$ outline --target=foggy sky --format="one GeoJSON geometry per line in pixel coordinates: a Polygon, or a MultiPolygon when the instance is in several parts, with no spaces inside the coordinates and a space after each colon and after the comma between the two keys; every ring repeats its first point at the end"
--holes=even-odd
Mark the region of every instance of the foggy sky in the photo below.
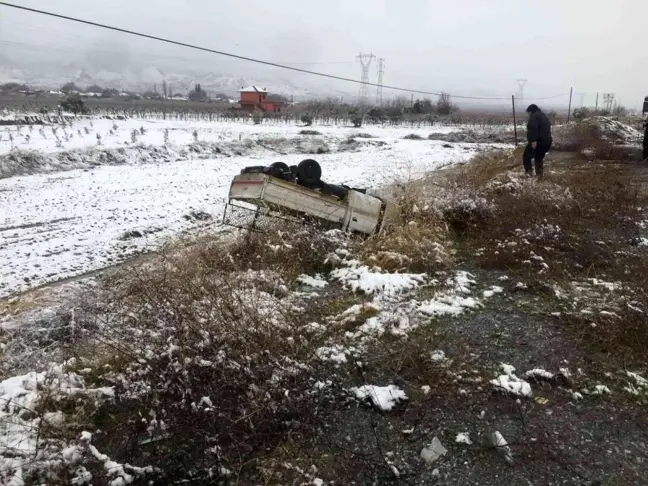
{"type": "MultiPolygon", "coordinates": [[[[21,5],[38,8],[266,60],[295,63],[322,62],[301,67],[359,79],[360,66],[352,61],[359,52],[371,52],[386,59],[384,83],[410,88],[482,96],[509,96],[517,90],[516,78],[527,78],[524,101],[566,93],[572,85],[575,92],[584,93],[585,105],[593,105],[596,92],[612,92],[629,108],[637,108],[648,93],[648,40],[644,26],[648,21],[648,0],[414,0],[232,0],[113,0],[89,1],[67,0],[20,0],[21,5]]],[[[113,70],[135,59],[168,68],[220,72],[245,77],[250,73],[278,79],[357,92],[357,86],[315,78],[187,50],[0,6],[0,59],[49,63],[81,59],[113,70]]],[[[376,78],[375,64],[371,72],[371,82],[376,78]]],[[[385,90],[385,97],[397,94],[385,90]]],[[[581,99],[575,95],[575,106],[581,99]]]]}

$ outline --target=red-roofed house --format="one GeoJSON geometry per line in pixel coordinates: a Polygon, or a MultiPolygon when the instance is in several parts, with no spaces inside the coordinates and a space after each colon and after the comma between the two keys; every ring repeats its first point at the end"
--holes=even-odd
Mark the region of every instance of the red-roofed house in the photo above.
{"type": "Polygon", "coordinates": [[[265,112],[270,112],[279,113],[284,105],[284,103],[279,101],[272,101],[268,100],[268,92],[266,88],[259,88],[255,86],[239,89],[240,97],[240,105],[243,110],[252,111],[259,110],[265,112]]]}

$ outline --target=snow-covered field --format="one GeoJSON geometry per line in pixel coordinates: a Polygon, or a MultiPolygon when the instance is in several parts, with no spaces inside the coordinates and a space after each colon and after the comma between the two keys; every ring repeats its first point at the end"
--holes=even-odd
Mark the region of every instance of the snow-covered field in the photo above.
{"type": "MultiPolygon", "coordinates": [[[[94,271],[119,262],[138,251],[154,248],[169,237],[209,224],[217,224],[223,210],[231,178],[245,166],[265,164],[277,160],[296,163],[308,156],[302,151],[283,155],[259,147],[243,156],[200,158],[179,158],[182,147],[193,143],[195,130],[199,140],[226,143],[240,140],[282,138],[302,142],[306,137],[297,133],[305,127],[290,125],[266,125],[133,120],[116,121],[100,119],[80,121],[65,130],[75,135],[66,142],[57,142],[50,125],[43,127],[45,138],[34,127],[29,142],[24,140],[29,128],[11,127],[16,148],[10,153],[20,155],[22,149],[34,149],[45,155],[75,147],[88,157],[94,156],[105,147],[118,147],[130,142],[131,130],[138,130],[138,143],[144,143],[140,151],[147,152],[153,146],[164,146],[164,130],[169,129],[168,153],[173,154],[162,161],[153,157],[134,159],[123,165],[109,165],[0,179],[0,298],[50,282],[94,271]],[[211,221],[191,216],[203,212],[212,216],[211,221]],[[102,134],[102,147],[97,146],[96,132],[102,134]]],[[[450,147],[440,141],[402,140],[403,135],[411,133],[427,136],[431,129],[385,128],[372,126],[360,129],[318,126],[314,128],[323,134],[315,137],[333,146],[359,132],[372,134],[376,139],[359,139],[354,151],[339,151],[313,156],[322,164],[324,180],[334,183],[347,183],[359,187],[374,187],[401,179],[414,178],[443,165],[466,160],[479,148],[468,144],[454,144],[450,147]]],[[[0,153],[11,150],[10,142],[3,131],[0,153]]],[[[58,127],[57,135],[61,141],[62,128],[58,127]]]]}
{"type": "Polygon", "coordinates": [[[120,120],[82,118],[67,126],[50,125],[26,127],[7,126],[0,129],[0,155],[14,149],[52,152],[94,147],[98,146],[97,134],[100,136],[101,147],[108,148],[128,147],[133,145],[133,131],[137,131],[135,143],[163,145],[167,129],[169,144],[185,145],[194,141],[194,131],[198,136],[198,140],[208,142],[221,142],[253,138],[296,137],[302,129],[312,129],[322,133],[324,137],[345,137],[360,133],[367,133],[378,138],[399,139],[413,132],[425,138],[431,133],[447,133],[459,130],[461,127],[426,127],[420,128],[398,127],[386,127],[371,125],[359,128],[348,126],[318,126],[307,127],[297,124],[276,123],[268,122],[258,125],[252,123],[195,121],[153,120],[132,119],[120,120]]]}

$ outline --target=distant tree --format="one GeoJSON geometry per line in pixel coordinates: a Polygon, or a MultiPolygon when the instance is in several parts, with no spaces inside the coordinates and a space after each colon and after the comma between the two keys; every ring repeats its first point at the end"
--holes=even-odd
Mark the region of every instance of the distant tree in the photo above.
{"type": "Polygon", "coordinates": [[[412,107],[412,113],[419,114],[429,114],[434,112],[435,108],[432,102],[429,98],[426,98],[422,100],[417,99],[412,107]]]}
{"type": "Polygon", "coordinates": [[[354,127],[358,128],[362,126],[363,119],[362,115],[359,115],[357,114],[352,116],[351,121],[354,127]]]}
{"type": "Polygon", "coordinates": [[[301,118],[301,122],[305,124],[307,126],[312,126],[313,122],[313,117],[310,115],[303,115],[301,118]]]}
{"type": "Polygon", "coordinates": [[[458,111],[458,108],[452,103],[450,94],[442,92],[439,96],[436,106],[436,110],[438,114],[445,115],[449,115],[454,112],[458,111]]]}
{"type": "Polygon", "coordinates": [[[84,101],[78,93],[73,93],[69,95],[68,94],[67,98],[60,103],[61,108],[65,111],[74,113],[75,115],[85,113],[87,112],[84,101]]]}
{"type": "Polygon", "coordinates": [[[68,94],[72,92],[79,92],[80,90],[78,86],[74,83],[72,82],[68,82],[61,87],[61,91],[67,94],[68,94]]]}
{"type": "Polygon", "coordinates": [[[104,88],[102,88],[99,86],[95,84],[90,86],[84,91],[91,93],[101,94],[104,90],[104,88]]]}
{"type": "Polygon", "coordinates": [[[197,84],[195,89],[189,92],[189,93],[188,97],[190,101],[206,101],[207,99],[207,93],[204,91],[202,91],[199,84],[197,84]]]}
{"type": "Polygon", "coordinates": [[[229,99],[228,95],[227,95],[224,93],[217,93],[212,97],[216,100],[221,101],[228,101],[229,99]]]}
{"type": "Polygon", "coordinates": [[[255,113],[252,115],[253,123],[256,124],[261,124],[263,120],[263,116],[259,113],[255,113]]]}

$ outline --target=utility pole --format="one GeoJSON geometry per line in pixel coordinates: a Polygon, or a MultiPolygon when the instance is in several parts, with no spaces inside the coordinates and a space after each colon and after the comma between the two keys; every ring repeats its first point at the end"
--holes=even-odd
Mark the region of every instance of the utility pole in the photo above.
{"type": "Polygon", "coordinates": [[[571,111],[572,97],[573,91],[573,87],[571,87],[570,90],[569,104],[568,109],[568,113],[567,122],[571,121],[570,120],[571,111]]]}
{"type": "Polygon", "coordinates": [[[603,100],[605,104],[607,112],[611,112],[612,110],[615,97],[615,94],[611,93],[603,93],[603,100]]]}
{"type": "Polygon", "coordinates": [[[414,104],[414,99],[413,101],[414,94],[412,93],[411,95],[410,108],[412,108],[414,104]]]}
{"type": "Polygon", "coordinates": [[[521,104],[523,105],[524,97],[524,87],[527,82],[527,79],[517,79],[518,87],[518,100],[519,98],[521,104]]]}
{"type": "Polygon", "coordinates": [[[598,111],[598,104],[599,98],[599,94],[597,91],[596,98],[595,111],[598,111]]]}
{"type": "Polygon", "coordinates": [[[372,54],[366,54],[361,53],[355,58],[360,61],[361,67],[361,84],[359,92],[359,98],[358,100],[360,105],[364,105],[367,104],[369,97],[368,85],[369,81],[369,68],[373,59],[376,57],[372,54]]]}
{"type": "Polygon", "coordinates": [[[376,102],[378,106],[382,106],[383,102],[383,79],[385,60],[384,58],[378,58],[378,76],[377,85],[376,102]]]}

